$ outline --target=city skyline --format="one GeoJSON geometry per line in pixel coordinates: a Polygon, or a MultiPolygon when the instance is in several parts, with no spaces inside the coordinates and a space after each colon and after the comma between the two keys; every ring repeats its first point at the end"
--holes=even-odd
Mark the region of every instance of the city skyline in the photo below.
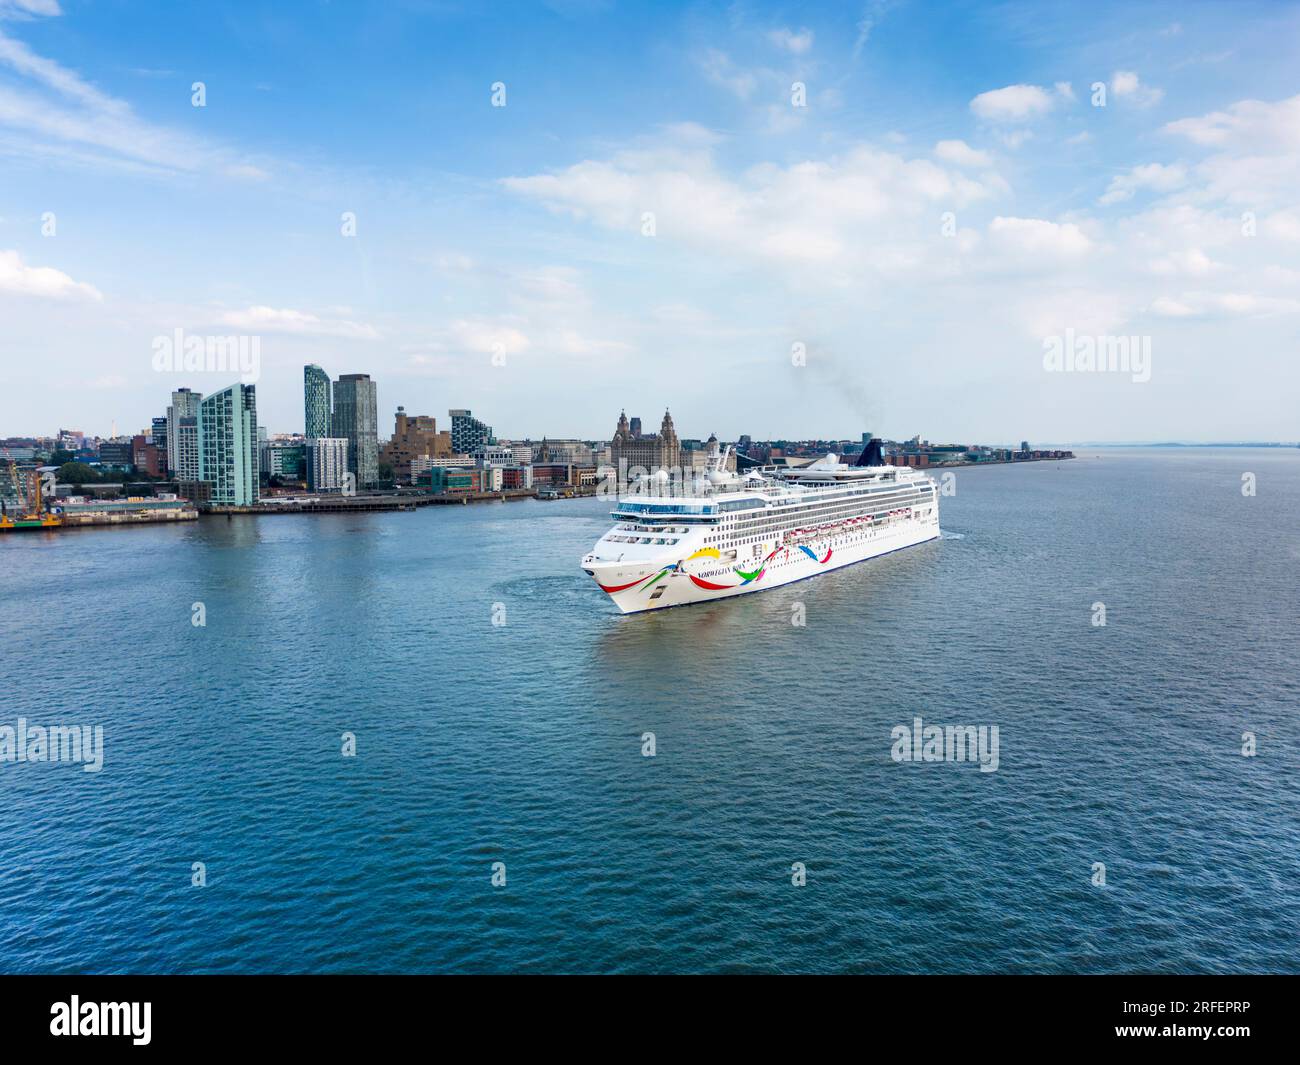
{"type": "Polygon", "coordinates": [[[1300,217],[1290,203],[1300,178],[1300,104],[1287,46],[1300,23],[1296,7],[1254,4],[1189,12],[1174,4],[1102,5],[1077,12],[876,2],[861,8],[558,6],[484,12],[371,9],[363,37],[349,12],[292,5],[273,16],[186,12],[189,33],[139,11],[51,3],[0,3],[0,146],[8,177],[0,205],[0,435],[40,435],[71,424],[97,435],[149,425],[163,396],[184,385],[208,395],[239,375],[158,372],[153,342],[174,333],[255,338],[264,424],[292,432],[301,422],[302,366],[312,363],[371,374],[381,410],[483,410],[510,437],[606,436],[608,412],[634,396],[721,437],[905,437],[1121,441],[1292,439],[1299,370],[1289,358],[1299,309],[1300,217]],[[1051,372],[1043,361],[1052,337],[1145,340],[1149,373],[1051,372]],[[547,55],[582,56],[557,77],[547,55]]]}

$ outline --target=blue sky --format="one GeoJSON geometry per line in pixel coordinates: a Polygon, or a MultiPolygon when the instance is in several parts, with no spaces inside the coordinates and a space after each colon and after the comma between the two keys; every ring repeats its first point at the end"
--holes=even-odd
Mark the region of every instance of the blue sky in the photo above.
{"type": "Polygon", "coordinates": [[[668,405],[684,435],[855,436],[861,431],[966,441],[1295,438],[1300,312],[1300,8],[1287,4],[602,4],[307,3],[178,5],[66,0],[0,0],[0,435],[141,429],[180,384],[211,392],[234,379],[229,373],[159,374],[152,361],[156,336],[257,335],[260,420],[273,431],[301,430],[301,365],[376,376],[384,432],[397,405],[443,418],[450,407],[470,407],[505,436],[608,436],[621,407],[655,425],[668,405]],[[1149,381],[1127,373],[1051,373],[1043,363],[1048,339],[1068,335],[1145,337],[1151,352],[1149,381]],[[343,212],[356,215],[356,236],[340,234],[343,212]],[[193,82],[205,83],[206,106],[192,106],[193,82]],[[492,107],[493,83],[505,83],[505,107],[492,107]]]}

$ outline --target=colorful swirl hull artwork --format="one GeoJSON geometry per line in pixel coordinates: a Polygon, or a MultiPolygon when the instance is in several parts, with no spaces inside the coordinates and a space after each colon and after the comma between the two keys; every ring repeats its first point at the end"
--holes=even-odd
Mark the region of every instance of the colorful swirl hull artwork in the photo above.
{"type": "MultiPolygon", "coordinates": [[[[686,559],[664,567],[655,573],[626,584],[613,586],[599,585],[604,591],[611,594],[641,585],[643,590],[648,590],[669,574],[680,570],[686,563],[702,557],[718,560],[722,556],[717,548],[703,548],[695,552],[686,559]]],[[[705,580],[693,574],[686,574],[695,585],[705,590],[730,590],[761,580],[765,573],[767,564],[787,547],[778,547],[766,556],[755,570],[748,572],[734,566],[733,571],[741,580],[735,584],[720,584],[705,580]]],[[[832,557],[832,550],[828,547],[824,557],[819,559],[811,548],[805,545],[798,545],[799,549],[814,561],[824,565],[832,557]]]]}

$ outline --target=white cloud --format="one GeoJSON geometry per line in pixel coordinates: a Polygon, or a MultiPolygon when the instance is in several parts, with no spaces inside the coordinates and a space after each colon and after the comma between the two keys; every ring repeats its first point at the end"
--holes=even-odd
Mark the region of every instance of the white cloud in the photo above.
{"type": "Polygon", "coordinates": [[[449,342],[456,348],[478,354],[517,354],[527,350],[531,343],[529,337],[515,326],[496,321],[480,319],[460,319],[452,322],[448,328],[449,342]]]}
{"type": "Polygon", "coordinates": [[[1130,100],[1139,106],[1151,106],[1159,102],[1164,96],[1163,90],[1143,85],[1137,73],[1130,71],[1115,71],[1111,81],[1111,93],[1115,98],[1130,100]]]}
{"type": "Polygon", "coordinates": [[[1038,85],[1017,84],[979,94],[971,100],[969,105],[972,112],[980,118],[993,121],[1023,121],[1046,113],[1052,109],[1053,103],[1052,97],[1038,85]]]}
{"type": "Polygon", "coordinates": [[[1177,318],[1190,317],[1257,318],[1300,312],[1300,299],[1241,292],[1198,292],[1185,294],[1179,299],[1160,297],[1151,304],[1151,311],[1161,316],[1177,318]]]}
{"type": "Polygon", "coordinates": [[[913,263],[934,251],[931,241],[909,248],[923,240],[913,219],[924,211],[957,209],[1007,192],[1005,181],[991,170],[973,176],[926,159],[912,159],[863,144],[833,158],[789,165],[761,164],[733,178],[718,172],[712,152],[665,145],[622,152],[607,160],[586,160],[559,172],[505,179],[505,187],[555,210],[640,238],[643,212],[654,213],[657,240],[802,268],[813,262],[871,271],[913,263]]]}
{"type": "Polygon", "coordinates": [[[548,266],[537,269],[525,271],[515,275],[512,286],[526,301],[554,306],[561,305],[572,307],[586,306],[589,301],[577,270],[570,267],[548,266]]]}
{"type": "Polygon", "coordinates": [[[381,334],[371,326],[344,319],[324,319],[312,313],[289,309],[278,309],[258,304],[242,310],[226,312],[219,317],[222,324],[251,331],[279,332],[304,335],[327,336],[352,339],[377,339],[381,334]]]}
{"type": "Polygon", "coordinates": [[[1209,306],[1229,315],[1240,316],[1259,316],[1300,312],[1300,300],[1247,293],[1211,293],[1203,297],[1209,306]]]}
{"type": "Polygon", "coordinates": [[[1199,248],[1190,248],[1179,251],[1174,251],[1151,262],[1150,268],[1153,273],[1160,275],[1174,275],[1181,274],[1200,276],[1210,273],[1220,266],[1199,248]]]}
{"type": "Polygon", "coordinates": [[[871,34],[878,23],[887,13],[891,5],[892,0],[868,0],[860,15],[856,25],[857,33],[851,55],[852,61],[856,62],[869,39],[871,34]]]}
{"type": "Polygon", "coordinates": [[[1292,211],[1278,211],[1259,222],[1259,231],[1287,242],[1300,242],[1300,212],[1292,211]]]}
{"type": "Polygon", "coordinates": [[[57,0],[0,0],[0,17],[26,18],[36,16],[58,16],[63,13],[57,0]]]}
{"type": "Polygon", "coordinates": [[[1066,81],[1059,81],[1054,84],[1054,88],[1058,95],[1064,99],[1073,102],[1076,98],[1074,90],[1071,83],[1066,81]]]}
{"type": "Polygon", "coordinates": [[[74,281],[68,274],[50,267],[38,267],[26,265],[17,250],[0,250],[0,291],[44,298],[63,299],[88,299],[102,302],[103,296],[94,286],[74,281]]]}
{"type": "Polygon", "coordinates": [[[1002,249],[1015,254],[1033,257],[1076,258],[1087,254],[1093,247],[1093,243],[1078,225],[1073,223],[1056,223],[1041,219],[997,216],[989,223],[988,232],[991,242],[1002,249]]]}
{"type": "Polygon", "coordinates": [[[1256,154],[1272,154],[1300,149],[1300,94],[1274,103],[1248,99],[1234,104],[1225,111],[1212,112],[1203,116],[1180,119],[1166,124],[1162,131],[1185,137],[1202,146],[1222,148],[1235,147],[1256,154]]]}
{"type": "Polygon", "coordinates": [[[35,152],[49,157],[100,165],[144,167],[158,173],[214,170],[238,177],[265,177],[265,172],[230,149],[181,131],[169,129],[137,117],[128,103],[101,91],[74,71],[35,53],[23,42],[0,32],[0,66],[6,66],[28,82],[26,89],[0,86],[0,126],[21,133],[18,150],[24,154],[35,152]]]}
{"type": "Polygon", "coordinates": [[[88,387],[93,390],[102,391],[118,390],[127,386],[128,382],[126,377],[119,375],[105,375],[93,379],[87,382],[88,387]]]}
{"type": "Polygon", "coordinates": [[[743,101],[748,101],[757,89],[758,79],[754,73],[739,68],[726,53],[716,49],[710,49],[699,60],[700,69],[710,81],[724,88],[743,101]]]}
{"type": "Polygon", "coordinates": [[[1186,304],[1167,297],[1159,297],[1149,306],[1152,312],[1162,317],[1170,317],[1174,318],[1194,316],[1197,312],[1186,304]]]}
{"type": "Polygon", "coordinates": [[[1300,186],[1300,95],[1275,102],[1248,100],[1237,102],[1225,110],[1174,121],[1164,126],[1162,131],[1215,150],[1194,167],[1200,195],[1257,210],[1271,206],[1288,207],[1295,202],[1295,189],[1300,186]]]}
{"type": "Polygon", "coordinates": [[[935,157],[958,166],[976,168],[987,168],[993,165],[992,157],[988,153],[971,148],[964,140],[943,140],[936,144],[934,150],[935,157]]]}
{"type": "Polygon", "coordinates": [[[1144,189],[1164,193],[1177,190],[1187,183],[1187,173],[1184,166],[1177,164],[1167,166],[1157,163],[1136,166],[1127,173],[1114,177],[1099,202],[1105,206],[1131,199],[1138,190],[1144,189]]]}
{"type": "Polygon", "coordinates": [[[797,32],[783,27],[770,31],[767,35],[769,40],[776,46],[797,55],[803,55],[810,51],[813,45],[814,35],[813,30],[806,28],[802,28],[797,32]]]}
{"type": "Polygon", "coordinates": [[[473,367],[489,367],[491,359],[505,359],[508,366],[513,357],[527,353],[534,363],[553,366],[556,359],[582,363],[596,362],[607,369],[610,360],[620,358],[633,349],[626,341],[599,338],[592,331],[600,327],[596,322],[571,318],[567,307],[533,305],[527,314],[488,315],[454,320],[434,331],[430,338],[419,344],[403,346],[402,351],[408,353],[408,369],[422,375],[463,375],[473,367]]]}
{"type": "Polygon", "coordinates": [[[231,177],[253,181],[267,181],[271,175],[263,168],[250,164],[236,164],[225,167],[223,172],[231,177]]]}
{"type": "Polygon", "coordinates": [[[1033,137],[1032,131],[1025,129],[1012,130],[998,131],[997,136],[1009,149],[1016,150],[1033,137]]]}

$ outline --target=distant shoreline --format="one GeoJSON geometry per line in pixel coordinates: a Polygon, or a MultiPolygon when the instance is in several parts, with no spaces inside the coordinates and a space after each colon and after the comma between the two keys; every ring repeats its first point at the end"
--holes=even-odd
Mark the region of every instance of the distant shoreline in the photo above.
{"type": "Polygon", "coordinates": [[[1222,442],[1200,443],[1169,442],[1147,443],[1111,443],[1088,442],[1084,443],[1073,443],[1068,446],[1079,448],[1198,448],[1203,449],[1218,448],[1300,449],[1300,443],[1272,442],[1222,442]]]}

